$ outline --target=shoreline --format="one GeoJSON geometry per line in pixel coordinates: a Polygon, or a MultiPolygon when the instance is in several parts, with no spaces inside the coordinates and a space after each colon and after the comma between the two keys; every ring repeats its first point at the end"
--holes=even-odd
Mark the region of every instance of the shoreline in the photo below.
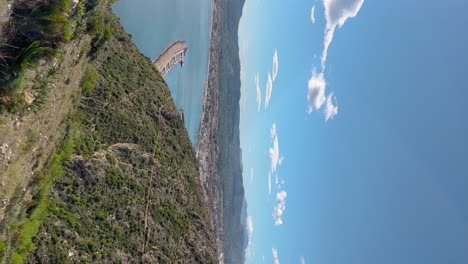
{"type": "Polygon", "coordinates": [[[218,170],[219,154],[219,147],[217,142],[219,126],[218,122],[219,118],[219,113],[218,109],[219,105],[219,81],[218,77],[219,63],[219,48],[220,42],[219,37],[220,33],[221,11],[221,4],[220,0],[212,0],[209,39],[209,47],[203,103],[198,135],[198,142],[196,152],[196,156],[199,163],[199,170],[201,182],[204,188],[206,201],[209,207],[212,226],[215,233],[219,259],[219,263],[224,263],[224,252],[223,205],[222,184],[218,170]]]}

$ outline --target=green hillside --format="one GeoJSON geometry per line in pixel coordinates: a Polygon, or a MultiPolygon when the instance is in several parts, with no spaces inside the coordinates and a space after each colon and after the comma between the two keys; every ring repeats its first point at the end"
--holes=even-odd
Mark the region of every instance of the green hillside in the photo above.
{"type": "MultiPolygon", "coordinates": [[[[168,263],[215,263],[217,259],[215,243],[199,177],[195,154],[180,115],[175,106],[165,82],[149,60],[139,52],[110,10],[109,3],[89,0],[72,9],[66,11],[66,37],[57,38],[52,46],[45,41],[38,43],[51,51],[40,55],[35,63],[24,69],[13,69],[20,74],[7,74],[9,79],[3,80],[14,88],[3,92],[3,98],[14,98],[4,103],[0,126],[0,143],[23,139],[13,150],[8,166],[0,167],[5,179],[17,178],[4,185],[14,191],[2,190],[2,195],[9,198],[0,227],[0,256],[3,263],[133,263],[137,262],[168,263]],[[25,90],[35,95],[37,100],[26,102],[25,90]],[[18,117],[23,120],[20,126],[14,127],[18,117]],[[23,78],[18,85],[14,76],[23,78]],[[34,76],[41,81],[31,81],[34,76]]],[[[61,1],[43,1],[46,6],[61,1]]]]}

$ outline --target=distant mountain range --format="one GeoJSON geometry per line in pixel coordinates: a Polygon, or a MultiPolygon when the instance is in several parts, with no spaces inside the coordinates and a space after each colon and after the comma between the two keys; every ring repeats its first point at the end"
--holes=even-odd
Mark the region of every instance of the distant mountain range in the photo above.
{"type": "Polygon", "coordinates": [[[239,128],[240,109],[239,105],[241,88],[240,75],[240,66],[238,40],[238,28],[244,4],[244,0],[214,0],[211,27],[210,52],[204,105],[202,114],[198,150],[197,154],[200,161],[200,169],[211,210],[211,216],[218,242],[218,249],[221,253],[220,260],[225,263],[243,263],[245,259],[245,251],[247,244],[247,239],[245,223],[246,213],[246,205],[243,182],[242,167],[242,155],[240,147],[239,128]]]}

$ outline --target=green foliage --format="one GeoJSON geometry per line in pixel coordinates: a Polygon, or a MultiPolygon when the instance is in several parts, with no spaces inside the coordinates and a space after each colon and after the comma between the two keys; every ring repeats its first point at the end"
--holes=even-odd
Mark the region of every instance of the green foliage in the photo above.
{"type": "Polygon", "coordinates": [[[73,36],[70,23],[69,22],[65,24],[63,28],[63,38],[65,41],[69,41],[71,40],[73,36]]]}
{"type": "Polygon", "coordinates": [[[16,253],[13,253],[11,261],[12,264],[20,264],[24,263],[24,257],[21,255],[15,252],[16,253]]]}
{"type": "Polygon", "coordinates": [[[82,84],[83,94],[85,95],[89,95],[95,87],[99,79],[99,76],[94,65],[90,64],[87,69],[83,78],[82,84]]]}
{"type": "Polygon", "coordinates": [[[73,141],[74,137],[72,133],[62,145],[60,151],[53,155],[51,164],[44,177],[43,184],[38,193],[34,197],[37,201],[37,205],[26,222],[25,222],[20,226],[19,235],[12,258],[13,263],[23,263],[23,261],[36,247],[33,240],[37,233],[43,220],[45,219],[48,213],[50,201],[49,202],[48,192],[53,181],[65,174],[64,166],[66,161],[70,158],[74,151],[74,143],[73,141]]]}
{"type": "MultiPolygon", "coordinates": [[[[17,70],[16,77],[12,80],[4,84],[0,89],[0,95],[4,94],[12,98],[11,103],[7,105],[7,108],[12,109],[11,107],[16,106],[20,106],[25,103],[23,93],[22,95],[24,84],[25,78],[25,74],[26,70],[32,68],[37,67],[38,61],[42,58],[46,56],[52,56],[56,57],[59,56],[58,51],[49,47],[42,47],[40,41],[34,41],[27,47],[18,55],[18,63],[13,69],[17,70]]],[[[2,83],[0,79],[0,84],[2,83]]]]}
{"type": "Polygon", "coordinates": [[[104,16],[101,13],[97,12],[92,12],[89,18],[88,25],[88,32],[92,34],[94,36],[99,36],[103,33],[105,26],[105,20],[104,16]]]}
{"type": "Polygon", "coordinates": [[[7,249],[7,242],[2,240],[0,240],[0,259],[4,257],[6,253],[7,249]]]}
{"type": "Polygon", "coordinates": [[[74,28],[71,8],[72,4],[72,0],[52,0],[34,1],[20,0],[12,5],[13,12],[17,15],[12,16],[4,31],[16,32],[13,36],[7,39],[0,47],[0,82],[0,97],[6,98],[6,100],[0,100],[0,112],[5,110],[12,111],[24,109],[25,104],[23,91],[28,69],[37,68],[39,59],[54,56],[56,59],[60,57],[58,50],[61,44],[72,39],[74,32],[74,28]]]}
{"type": "Polygon", "coordinates": [[[19,232],[19,236],[17,244],[16,249],[13,255],[14,259],[16,255],[16,262],[20,263],[24,262],[22,260],[27,257],[29,253],[35,249],[35,246],[32,240],[37,233],[39,229],[40,225],[42,221],[46,215],[47,211],[48,201],[47,197],[42,197],[37,207],[34,211],[29,219],[24,223],[23,223],[19,232]]]}
{"type": "Polygon", "coordinates": [[[93,11],[90,15],[88,20],[87,29],[88,33],[93,36],[93,38],[90,53],[93,56],[97,51],[100,48],[109,40],[114,36],[113,30],[110,26],[111,21],[108,17],[104,16],[101,12],[93,11]]]}
{"type": "Polygon", "coordinates": [[[22,72],[28,68],[36,67],[39,59],[47,55],[56,55],[56,51],[52,48],[46,47],[41,46],[41,42],[37,40],[32,43],[26,48],[25,48],[20,56],[21,64],[20,63],[22,72]]]}
{"type": "Polygon", "coordinates": [[[71,34],[67,28],[69,28],[70,24],[69,16],[71,11],[70,7],[72,3],[72,0],[56,0],[54,1],[50,1],[45,5],[41,6],[38,10],[35,15],[34,15],[41,25],[43,26],[44,30],[50,34],[61,34],[66,41],[66,34],[71,34]]]}
{"type": "Polygon", "coordinates": [[[109,27],[105,27],[104,30],[103,37],[105,41],[106,39],[106,41],[111,39],[113,37],[113,33],[111,28],[109,27]]]}
{"type": "Polygon", "coordinates": [[[183,233],[187,232],[188,224],[188,220],[187,216],[179,212],[176,207],[171,201],[166,199],[167,200],[163,200],[161,204],[157,210],[157,218],[161,223],[165,223],[168,229],[172,230],[173,233],[176,239],[182,236],[183,233]]]}
{"type": "Polygon", "coordinates": [[[65,209],[59,206],[55,203],[52,203],[49,207],[49,211],[55,215],[60,219],[64,220],[72,227],[76,227],[78,226],[78,222],[75,216],[71,213],[65,209]]]}
{"type": "Polygon", "coordinates": [[[106,180],[107,184],[115,188],[119,188],[122,186],[123,182],[123,180],[120,174],[116,169],[112,167],[108,167],[106,170],[106,180]]]}
{"type": "Polygon", "coordinates": [[[99,0],[85,0],[83,1],[85,6],[85,7],[88,12],[96,8],[96,7],[99,3],[99,0]]]}

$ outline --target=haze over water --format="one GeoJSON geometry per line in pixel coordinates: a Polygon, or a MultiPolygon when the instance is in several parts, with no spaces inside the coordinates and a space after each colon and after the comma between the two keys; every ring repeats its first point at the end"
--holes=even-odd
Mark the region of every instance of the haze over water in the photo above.
{"type": "Polygon", "coordinates": [[[177,40],[185,40],[189,48],[186,55],[183,67],[175,66],[165,79],[178,108],[183,108],[185,116],[185,125],[188,131],[193,145],[197,145],[200,118],[203,102],[209,46],[209,31],[211,12],[211,0],[205,0],[130,0],[120,0],[113,7],[114,12],[118,15],[126,31],[132,34],[132,38],[142,53],[152,59],[156,58],[159,54],[173,42],[177,40]]]}

